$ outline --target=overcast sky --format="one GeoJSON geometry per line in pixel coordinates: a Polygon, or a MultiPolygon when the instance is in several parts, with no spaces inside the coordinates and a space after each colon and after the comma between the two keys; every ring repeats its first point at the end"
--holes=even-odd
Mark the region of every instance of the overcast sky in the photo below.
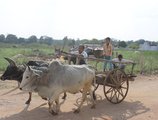
{"type": "Polygon", "coordinates": [[[64,36],[68,36],[68,38],[72,38],[77,39],[77,38],[84,39],[94,39],[92,38],[102,39],[108,36],[114,38],[124,40],[137,40],[141,38],[146,39],[144,40],[158,41],[158,0],[0,0],[0,34],[4,34],[6,35],[10,33],[17,35],[19,37],[28,37],[32,35],[36,35],[38,37],[45,35],[52,37],[55,39],[63,39],[64,36]]]}

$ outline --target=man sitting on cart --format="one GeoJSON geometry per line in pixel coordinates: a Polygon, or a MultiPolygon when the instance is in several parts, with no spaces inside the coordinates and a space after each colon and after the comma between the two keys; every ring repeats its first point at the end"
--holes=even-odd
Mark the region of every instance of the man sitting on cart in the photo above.
{"type": "Polygon", "coordinates": [[[87,64],[87,59],[84,59],[88,57],[87,53],[84,51],[84,47],[85,49],[84,45],[79,45],[78,52],[79,52],[78,59],[77,65],[78,63],[78,65],[87,64]]]}
{"type": "Polygon", "coordinates": [[[124,70],[125,68],[125,64],[121,62],[124,62],[123,55],[121,54],[119,54],[117,58],[112,59],[112,60],[114,63],[113,64],[114,68],[118,68],[124,70]],[[116,63],[115,64],[115,62],[116,62],[116,63]]]}

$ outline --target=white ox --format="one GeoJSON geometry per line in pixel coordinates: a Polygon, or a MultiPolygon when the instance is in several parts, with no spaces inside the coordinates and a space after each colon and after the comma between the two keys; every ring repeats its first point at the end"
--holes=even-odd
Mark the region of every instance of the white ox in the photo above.
{"type": "Polygon", "coordinates": [[[22,81],[20,85],[20,88],[23,90],[31,92],[34,91],[38,93],[39,95],[48,99],[49,111],[51,113],[55,115],[56,113],[57,115],[60,109],[59,100],[59,95],[62,93],[66,92],[73,93],[73,94],[78,92],[82,89],[83,91],[82,96],[82,100],[80,104],[76,110],[73,112],[76,113],[80,112],[80,109],[87,96],[87,92],[88,94],[89,92],[92,99],[92,104],[91,108],[95,108],[95,103],[92,90],[91,87],[92,87],[92,83],[95,78],[95,71],[87,66],[85,65],[63,65],[59,62],[58,61],[55,61],[51,62],[48,68],[47,72],[43,73],[42,71],[35,70],[31,68],[28,66],[24,72],[22,81]],[[56,106],[56,110],[54,110],[53,111],[52,106],[55,100],[56,106]]]}

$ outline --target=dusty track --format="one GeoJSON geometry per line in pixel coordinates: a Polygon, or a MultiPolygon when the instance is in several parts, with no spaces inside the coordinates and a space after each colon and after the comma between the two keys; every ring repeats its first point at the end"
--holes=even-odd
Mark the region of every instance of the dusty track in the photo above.
{"type": "Polygon", "coordinates": [[[24,104],[27,99],[28,95],[27,93],[22,92],[19,90],[17,90],[13,92],[6,95],[1,95],[16,87],[17,83],[13,81],[12,82],[6,81],[4,82],[0,81],[0,120],[158,120],[158,76],[138,76],[134,82],[130,82],[130,86],[129,91],[127,96],[123,102],[115,105],[108,102],[104,97],[102,87],[99,87],[99,88],[96,92],[98,96],[101,96],[102,100],[98,98],[97,102],[96,109],[90,109],[90,105],[88,105],[85,103],[79,114],[74,114],[72,109],[76,108],[75,103],[76,103],[76,99],[80,97],[80,94],[73,95],[69,93],[67,99],[61,107],[61,111],[58,116],[52,116],[48,111],[46,101],[42,100],[37,94],[34,94],[32,100],[31,105],[27,106],[24,104]]]}

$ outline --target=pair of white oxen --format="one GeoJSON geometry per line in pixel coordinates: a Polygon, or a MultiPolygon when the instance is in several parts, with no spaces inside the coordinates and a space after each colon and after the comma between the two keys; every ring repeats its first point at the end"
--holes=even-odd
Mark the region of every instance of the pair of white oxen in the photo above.
{"type": "Polygon", "coordinates": [[[64,65],[62,64],[58,61],[53,61],[49,64],[48,68],[43,68],[36,70],[38,69],[34,69],[28,66],[27,67],[23,75],[22,81],[20,85],[20,89],[24,91],[32,92],[36,92],[43,98],[47,98],[49,107],[49,112],[53,114],[54,115],[58,114],[60,110],[59,97],[60,94],[63,93],[67,92],[72,93],[74,94],[78,92],[82,89],[82,100],[78,107],[74,112],[75,113],[81,112],[80,111],[81,106],[82,108],[83,103],[86,99],[87,95],[87,93],[90,93],[92,104],[91,108],[95,108],[95,102],[92,89],[92,84],[95,79],[95,70],[86,65],[64,65]]]}

